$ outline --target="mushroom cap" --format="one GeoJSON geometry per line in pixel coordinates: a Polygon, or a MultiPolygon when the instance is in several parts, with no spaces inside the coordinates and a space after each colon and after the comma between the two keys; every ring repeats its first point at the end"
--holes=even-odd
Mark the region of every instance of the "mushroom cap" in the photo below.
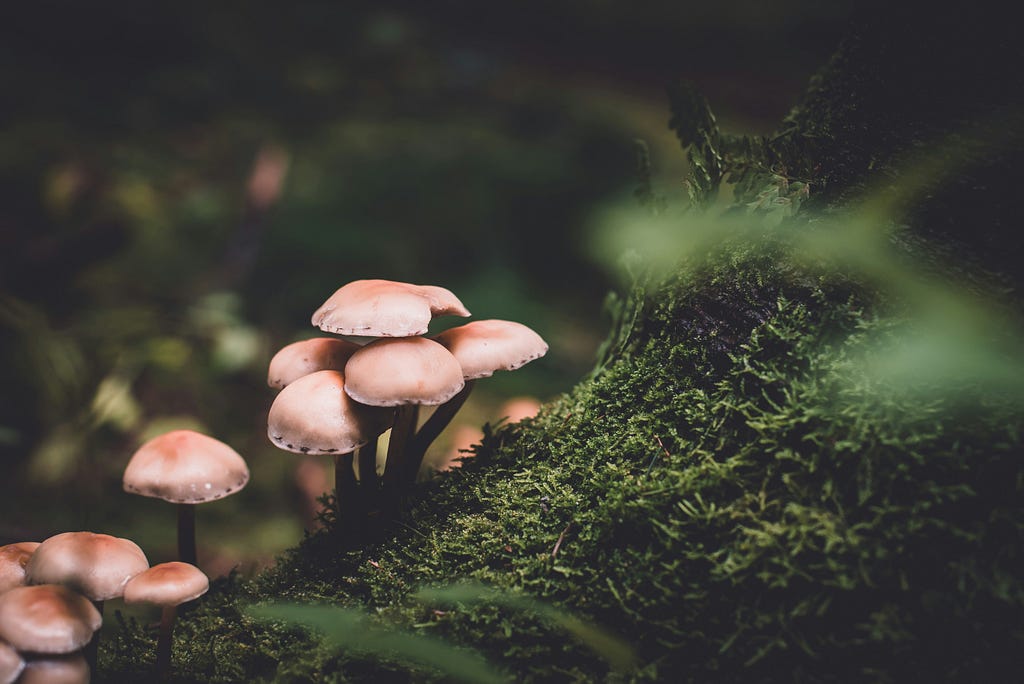
{"type": "Polygon", "coordinates": [[[18,684],[89,684],[91,674],[87,660],[81,652],[42,658],[34,658],[28,661],[18,684]]]}
{"type": "Polygon", "coordinates": [[[444,331],[433,338],[448,349],[461,365],[464,377],[468,380],[491,376],[496,370],[514,370],[544,355],[548,349],[548,344],[531,328],[516,322],[492,319],[475,321],[444,331]]]}
{"type": "Polygon", "coordinates": [[[25,570],[27,583],[36,585],[45,584],[59,584],[68,586],[95,601],[103,601],[122,596],[125,584],[133,577],[149,567],[148,561],[142,550],[131,540],[85,531],[60,533],[43,541],[30,558],[25,570]]]}
{"type": "Polygon", "coordinates": [[[338,289],[312,316],[312,324],[327,332],[339,334],[381,337],[407,337],[426,333],[431,319],[435,316],[447,315],[470,316],[469,312],[451,291],[437,286],[423,286],[387,280],[357,280],[349,283],[338,289]]]}
{"type": "Polygon", "coordinates": [[[0,684],[10,684],[16,680],[25,668],[25,662],[15,649],[0,640],[0,684]]]}
{"type": "Polygon", "coordinates": [[[268,372],[268,385],[278,389],[283,388],[298,378],[320,370],[343,370],[346,362],[353,353],[361,347],[357,344],[343,339],[320,337],[292,343],[279,350],[270,361],[268,372]]]}
{"type": "Polygon", "coordinates": [[[158,498],[175,503],[202,503],[225,497],[242,489],[249,480],[249,470],[244,460],[234,449],[214,438],[189,430],[175,430],[149,440],[134,453],[124,472],[123,485],[126,492],[158,498]]]}
{"type": "Polygon", "coordinates": [[[25,583],[25,567],[39,544],[38,542],[19,542],[0,547],[0,593],[25,583]]]}
{"type": "Polygon", "coordinates": [[[368,344],[353,354],[345,368],[346,379],[345,392],[359,403],[375,406],[396,406],[408,404],[438,405],[446,402],[464,387],[462,370],[454,356],[438,343],[423,336],[377,340],[368,344]]]}
{"type": "Polygon", "coordinates": [[[349,453],[366,444],[388,428],[392,412],[356,403],[345,393],[345,376],[341,371],[323,370],[302,377],[285,387],[274,400],[268,416],[268,436],[278,448],[298,453],[341,454],[349,453]]]}
{"type": "Polygon", "coordinates": [[[176,606],[195,599],[206,593],[209,587],[208,577],[200,570],[191,564],[174,561],[156,565],[136,575],[125,585],[124,598],[126,603],[144,602],[164,606],[176,606]]]}
{"type": "Polygon", "coordinates": [[[18,587],[0,595],[0,638],[20,652],[55,653],[69,653],[85,646],[102,623],[101,615],[89,599],[65,586],[49,584],[18,587]]]}

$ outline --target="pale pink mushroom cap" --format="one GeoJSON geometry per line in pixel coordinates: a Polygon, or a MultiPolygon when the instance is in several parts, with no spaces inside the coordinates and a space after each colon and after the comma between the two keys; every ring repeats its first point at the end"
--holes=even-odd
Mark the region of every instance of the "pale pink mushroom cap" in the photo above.
{"type": "Polygon", "coordinates": [[[25,570],[27,583],[36,585],[55,584],[65,585],[95,601],[103,601],[122,596],[127,581],[150,566],[142,550],[131,540],[89,532],[65,532],[44,540],[30,558],[25,570]]]}
{"type": "Polygon", "coordinates": [[[80,653],[57,655],[45,658],[34,658],[28,661],[18,684],[89,684],[91,675],[88,663],[84,655],[80,653]]]}
{"type": "Polygon", "coordinates": [[[163,606],[176,606],[195,599],[207,592],[209,587],[208,577],[200,570],[191,564],[175,561],[156,565],[138,574],[127,583],[124,590],[124,599],[126,603],[147,603],[163,606]]]}
{"type": "Polygon", "coordinates": [[[454,356],[438,343],[424,337],[409,337],[377,340],[363,347],[352,356],[346,366],[346,392],[358,402],[375,406],[396,406],[410,404],[437,405],[446,402],[464,387],[462,370],[454,356]]]}
{"type": "Polygon", "coordinates": [[[65,586],[48,584],[35,586],[18,587],[0,595],[0,638],[20,652],[53,653],[67,653],[81,649],[91,640],[93,633],[101,626],[102,618],[97,609],[87,598],[65,586]]]}
{"type": "Polygon", "coordinates": [[[38,542],[19,542],[0,547],[0,593],[25,584],[25,567],[39,544],[38,542]]]}
{"type": "Polygon", "coordinates": [[[455,295],[445,288],[434,286],[422,286],[386,280],[360,280],[351,282],[337,290],[312,316],[312,324],[327,332],[346,335],[385,337],[407,337],[426,333],[431,319],[436,316],[448,315],[469,316],[469,312],[455,295]]]}
{"type": "Polygon", "coordinates": [[[268,418],[268,436],[278,448],[298,453],[329,454],[347,454],[366,444],[388,428],[393,412],[355,403],[345,391],[346,376],[340,371],[324,370],[302,377],[285,387],[277,396],[271,407],[268,418]]]}
{"type": "Polygon", "coordinates": [[[466,380],[488,377],[498,370],[514,370],[544,355],[548,349],[548,344],[532,329],[520,323],[502,320],[480,320],[446,330],[435,337],[436,341],[448,349],[459,363],[466,380]]]}
{"type": "Polygon", "coordinates": [[[214,438],[189,430],[176,430],[161,435],[148,441],[137,450],[127,465],[123,479],[123,488],[128,492],[161,499],[175,503],[195,504],[216,500],[241,490],[249,480],[249,470],[244,460],[234,449],[214,438]]]}
{"type": "Polygon", "coordinates": [[[16,680],[25,668],[25,662],[15,649],[0,640],[0,684],[10,684],[16,680]]]}
{"type": "Polygon", "coordinates": [[[280,389],[299,378],[320,370],[343,370],[348,358],[361,346],[346,340],[335,338],[314,338],[287,345],[276,353],[269,364],[268,375],[268,386],[280,389]]]}

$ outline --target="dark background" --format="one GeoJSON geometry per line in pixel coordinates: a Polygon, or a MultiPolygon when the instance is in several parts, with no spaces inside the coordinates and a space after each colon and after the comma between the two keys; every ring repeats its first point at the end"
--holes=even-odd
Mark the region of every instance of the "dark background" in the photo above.
{"type": "Polygon", "coordinates": [[[248,459],[254,479],[241,494],[199,510],[200,541],[216,538],[218,549],[199,552],[207,568],[253,567],[299,538],[308,501],[295,477],[296,457],[273,449],[263,435],[272,393],[265,385],[266,364],[276,348],[314,334],[308,316],[334,289],[351,280],[376,276],[451,288],[478,318],[508,318],[531,325],[552,344],[547,358],[480,384],[464,420],[473,427],[498,418],[502,401],[523,394],[543,400],[569,388],[590,369],[605,329],[600,303],[612,284],[607,264],[593,263],[587,248],[589,224],[597,208],[635,200],[637,139],[650,149],[655,188],[670,200],[682,195],[685,162],[667,125],[666,85],[689,79],[707,96],[726,130],[765,134],[774,129],[839,40],[852,2],[613,3],[564,1],[515,3],[415,2],[25,3],[7,9],[0,31],[0,450],[6,475],[0,485],[0,538],[6,544],[79,528],[131,537],[157,562],[173,554],[173,511],[157,500],[139,500],[120,491],[120,471],[142,440],[171,428],[193,427],[227,441],[248,459]]]}

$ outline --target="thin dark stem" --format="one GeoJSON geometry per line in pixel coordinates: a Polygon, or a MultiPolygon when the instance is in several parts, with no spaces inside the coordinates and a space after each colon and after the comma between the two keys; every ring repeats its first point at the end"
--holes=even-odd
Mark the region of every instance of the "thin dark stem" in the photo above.
{"type": "Polygon", "coordinates": [[[195,529],[195,509],[194,504],[178,503],[178,553],[179,561],[193,565],[197,565],[197,559],[195,529]]]}
{"type": "Polygon", "coordinates": [[[360,488],[366,492],[375,491],[379,485],[379,480],[377,472],[377,441],[375,437],[371,442],[362,447],[358,451],[359,475],[360,488]]]}
{"type": "Polygon", "coordinates": [[[464,404],[470,394],[475,383],[475,380],[467,380],[463,389],[451,399],[438,407],[414,436],[407,450],[402,478],[404,483],[411,483],[415,481],[427,449],[440,434],[450,423],[454,416],[464,404]]]}
{"type": "Polygon", "coordinates": [[[157,657],[156,664],[158,681],[163,682],[169,681],[171,668],[172,644],[172,638],[173,628],[176,616],[176,606],[164,606],[162,610],[157,647],[157,657]]]}
{"type": "Polygon", "coordinates": [[[334,457],[335,475],[335,499],[336,529],[341,530],[346,525],[351,524],[350,518],[357,505],[358,487],[353,468],[353,455],[351,452],[346,454],[339,454],[334,457]]]}
{"type": "Polygon", "coordinates": [[[400,487],[402,480],[403,467],[409,444],[416,429],[419,405],[403,405],[397,408],[394,423],[389,440],[387,459],[383,479],[385,489],[390,490],[400,487]]]}
{"type": "Polygon", "coordinates": [[[403,483],[403,468],[408,446],[416,429],[419,410],[419,406],[414,404],[398,406],[390,436],[386,462],[383,477],[384,516],[387,521],[397,518],[401,506],[403,483]]]}

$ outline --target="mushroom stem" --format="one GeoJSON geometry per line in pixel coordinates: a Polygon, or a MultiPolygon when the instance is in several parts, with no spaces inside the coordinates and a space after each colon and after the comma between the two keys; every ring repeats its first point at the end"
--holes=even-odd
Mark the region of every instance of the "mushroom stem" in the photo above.
{"type": "Polygon", "coordinates": [[[197,565],[197,560],[195,533],[195,511],[194,504],[184,503],[178,503],[178,559],[182,562],[197,565]]]}
{"type": "Polygon", "coordinates": [[[162,607],[161,617],[157,647],[156,665],[158,681],[165,682],[170,679],[172,647],[172,634],[177,610],[176,606],[171,605],[162,607]]]}
{"type": "MultiPolygon", "coordinates": [[[[98,656],[98,645],[101,631],[97,629],[83,650],[90,672],[95,679],[98,656]]],[[[93,600],[92,603],[96,608],[102,619],[104,608],[104,601],[100,600],[93,600]]]]}
{"type": "Polygon", "coordinates": [[[389,440],[387,457],[383,476],[384,512],[385,520],[391,520],[397,518],[401,507],[403,482],[402,473],[407,450],[416,428],[419,410],[419,404],[406,404],[397,407],[394,421],[389,440]]]}
{"type": "Polygon", "coordinates": [[[355,502],[358,490],[353,465],[353,454],[351,452],[334,456],[335,475],[335,503],[336,523],[337,529],[342,529],[342,522],[351,516],[355,507],[355,502]]]}
{"type": "Polygon", "coordinates": [[[358,506],[356,526],[361,530],[360,534],[364,534],[366,518],[379,508],[379,478],[377,472],[377,439],[375,438],[358,450],[359,480],[358,506]]]}
{"type": "Polygon", "coordinates": [[[390,436],[386,463],[383,478],[384,488],[390,491],[401,487],[403,479],[404,461],[417,424],[419,406],[415,403],[397,406],[393,427],[390,436]]]}
{"type": "Polygon", "coordinates": [[[440,405],[428,419],[412,439],[407,451],[402,476],[403,483],[411,483],[415,481],[427,449],[440,434],[450,423],[454,416],[464,404],[470,394],[475,383],[475,380],[466,380],[463,389],[446,403],[440,405]]]}

